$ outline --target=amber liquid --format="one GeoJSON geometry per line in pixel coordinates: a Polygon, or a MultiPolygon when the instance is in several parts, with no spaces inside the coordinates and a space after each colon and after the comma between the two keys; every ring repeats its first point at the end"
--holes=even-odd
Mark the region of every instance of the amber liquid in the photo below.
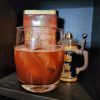
{"type": "Polygon", "coordinates": [[[15,47],[15,52],[14,50],[15,58],[16,69],[19,81],[25,84],[43,85],[53,84],[54,83],[60,79],[60,77],[63,67],[64,53],[63,48],[59,47],[54,48],[50,49],[49,47],[48,51],[46,48],[41,50],[42,49],[35,50],[33,51],[29,50],[22,45],[20,46],[15,47]]]}

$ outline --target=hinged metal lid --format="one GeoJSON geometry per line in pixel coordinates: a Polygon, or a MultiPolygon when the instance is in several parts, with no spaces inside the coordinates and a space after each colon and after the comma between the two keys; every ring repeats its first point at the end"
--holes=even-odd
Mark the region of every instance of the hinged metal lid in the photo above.
{"type": "Polygon", "coordinates": [[[79,43],[77,41],[73,39],[73,36],[71,32],[67,32],[65,35],[65,37],[64,44],[67,45],[77,45],[79,43]]]}

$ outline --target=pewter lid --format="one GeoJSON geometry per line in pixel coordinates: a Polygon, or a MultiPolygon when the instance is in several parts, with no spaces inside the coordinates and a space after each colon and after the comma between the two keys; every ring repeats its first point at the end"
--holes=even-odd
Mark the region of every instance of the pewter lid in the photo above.
{"type": "Polygon", "coordinates": [[[67,32],[65,35],[66,45],[70,45],[74,44],[77,45],[79,43],[77,41],[73,39],[73,36],[71,32],[67,32]]]}
{"type": "Polygon", "coordinates": [[[72,39],[73,37],[72,33],[71,32],[67,32],[65,35],[65,39],[72,39]]]}

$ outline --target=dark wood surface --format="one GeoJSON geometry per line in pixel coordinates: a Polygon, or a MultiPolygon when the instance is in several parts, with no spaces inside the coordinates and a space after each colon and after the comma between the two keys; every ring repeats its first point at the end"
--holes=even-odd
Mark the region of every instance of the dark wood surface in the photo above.
{"type": "Polygon", "coordinates": [[[0,80],[0,95],[1,95],[15,99],[20,100],[34,100],[32,99],[37,100],[97,100],[94,87],[93,88],[92,82],[87,72],[84,72],[84,74],[80,76],[79,75],[79,79],[78,82],[72,83],[60,82],[60,83],[57,88],[53,91],[47,93],[41,94],[35,94],[28,92],[21,87],[19,82],[17,80],[16,73],[13,73],[4,78],[0,80]]]}

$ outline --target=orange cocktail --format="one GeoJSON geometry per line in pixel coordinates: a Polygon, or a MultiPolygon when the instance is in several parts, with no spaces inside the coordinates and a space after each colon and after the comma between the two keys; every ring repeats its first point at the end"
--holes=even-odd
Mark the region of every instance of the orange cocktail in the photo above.
{"type": "Polygon", "coordinates": [[[26,27],[20,26],[21,27],[17,27],[16,42],[15,49],[14,47],[15,61],[17,76],[18,80],[21,82],[21,86],[25,89],[32,92],[37,93],[42,93],[50,91],[57,87],[57,83],[58,84],[60,80],[60,76],[63,68],[64,56],[64,49],[62,45],[57,45],[57,43],[60,38],[63,34],[63,30],[61,29],[49,27],[34,26],[30,26],[26,27]],[[59,36],[57,39],[56,35],[53,37],[52,33],[59,34],[59,36]],[[54,42],[52,42],[52,38],[53,39],[57,40],[54,42]]]}
{"type": "Polygon", "coordinates": [[[23,83],[24,84],[29,84],[33,85],[31,84],[38,85],[47,85],[52,84],[56,82],[60,79],[61,72],[63,67],[62,68],[63,64],[63,60],[64,54],[63,47],[58,46],[54,47],[50,46],[49,48],[47,47],[35,50],[31,50],[27,49],[24,45],[20,45],[20,46],[15,47],[15,53],[14,51],[15,57],[16,68],[17,72],[19,81],[23,83]]]}

